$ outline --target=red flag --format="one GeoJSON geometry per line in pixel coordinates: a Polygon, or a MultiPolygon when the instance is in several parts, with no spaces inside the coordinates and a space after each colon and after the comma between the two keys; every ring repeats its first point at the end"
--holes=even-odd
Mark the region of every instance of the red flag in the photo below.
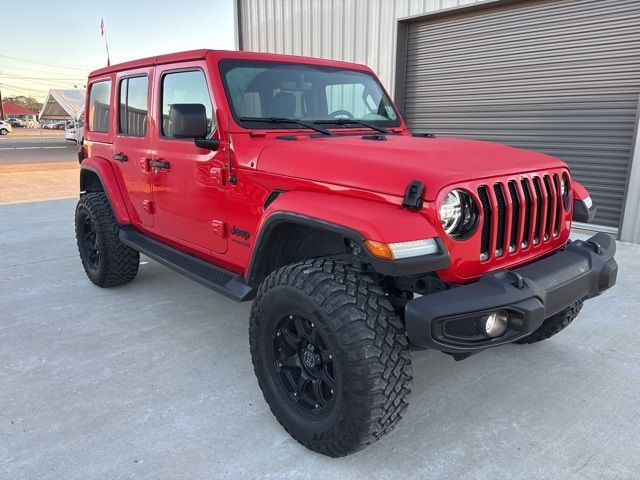
{"type": "Polygon", "coordinates": [[[105,28],[103,18],[101,18],[100,27],[101,36],[104,36],[105,34],[105,28]]]}

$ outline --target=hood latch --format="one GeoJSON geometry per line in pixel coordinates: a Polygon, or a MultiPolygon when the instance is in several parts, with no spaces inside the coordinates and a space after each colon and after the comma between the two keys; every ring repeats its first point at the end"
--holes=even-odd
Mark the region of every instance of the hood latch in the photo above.
{"type": "Polygon", "coordinates": [[[402,205],[405,208],[411,210],[421,210],[423,203],[424,186],[422,182],[418,180],[412,180],[408,185],[404,197],[402,205]]]}

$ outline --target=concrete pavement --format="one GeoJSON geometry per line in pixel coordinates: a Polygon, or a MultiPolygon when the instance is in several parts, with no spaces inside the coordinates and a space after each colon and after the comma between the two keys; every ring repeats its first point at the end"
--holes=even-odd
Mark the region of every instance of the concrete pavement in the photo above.
{"type": "Polygon", "coordinates": [[[637,294],[640,277],[640,245],[619,244],[619,284],[603,296],[588,302],[574,324],[551,340],[530,346],[509,345],[484,352],[461,362],[433,351],[413,353],[415,383],[406,415],[396,430],[373,446],[348,458],[330,459],[308,451],[291,439],[271,415],[254,379],[246,334],[250,304],[236,304],[145,258],[137,278],[128,286],[111,289],[97,289],[86,278],[77,255],[73,232],[74,199],[0,206],[0,479],[210,479],[214,478],[363,479],[636,479],[640,470],[640,299],[637,294]]]}
{"type": "Polygon", "coordinates": [[[77,147],[75,143],[64,140],[64,132],[54,131],[57,136],[48,136],[40,138],[36,136],[25,136],[17,137],[10,135],[0,137],[0,166],[14,164],[43,163],[49,163],[77,161],[77,147]]]}

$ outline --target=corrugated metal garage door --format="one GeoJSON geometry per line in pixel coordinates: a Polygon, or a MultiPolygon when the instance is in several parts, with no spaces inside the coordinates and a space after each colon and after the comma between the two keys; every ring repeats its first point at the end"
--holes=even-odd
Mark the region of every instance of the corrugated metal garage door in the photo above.
{"type": "MultiPolygon", "coordinates": [[[[419,132],[425,131],[490,140],[542,151],[562,158],[571,166],[574,176],[588,187],[598,208],[595,224],[619,227],[631,155],[640,90],[640,0],[569,0],[539,1],[535,0],[414,21],[407,26],[404,105],[410,128],[419,132]]],[[[470,158],[470,168],[482,168],[473,164],[470,158]]]]}

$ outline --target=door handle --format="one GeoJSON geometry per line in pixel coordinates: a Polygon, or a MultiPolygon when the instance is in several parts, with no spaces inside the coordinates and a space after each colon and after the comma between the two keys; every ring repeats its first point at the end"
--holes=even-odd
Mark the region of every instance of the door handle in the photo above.
{"type": "Polygon", "coordinates": [[[170,162],[163,160],[151,160],[149,163],[151,167],[166,170],[170,169],[170,162]]]}
{"type": "Polygon", "coordinates": [[[120,162],[127,162],[128,160],[128,159],[127,155],[121,152],[113,155],[113,159],[120,162]]]}

